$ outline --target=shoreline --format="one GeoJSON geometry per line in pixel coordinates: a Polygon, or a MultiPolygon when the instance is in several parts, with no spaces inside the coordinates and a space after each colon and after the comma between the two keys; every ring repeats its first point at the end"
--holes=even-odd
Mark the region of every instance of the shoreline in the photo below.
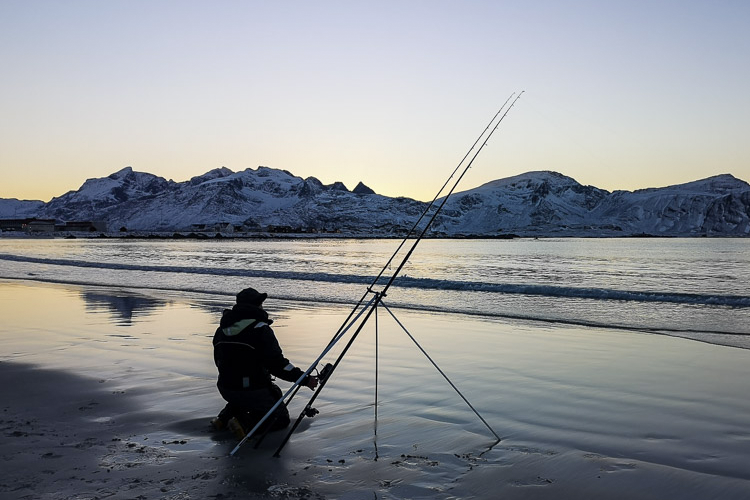
{"type": "MultiPolygon", "coordinates": [[[[20,233],[16,231],[0,231],[0,238],[17,239],[112,239],[135,240],[271,240],[277,239],[286,240],[328,240],[343,239],[366,240],[402,240],[407,238],[407,234],[371,234],[349,233],[293,233],[277,232],[231,233],[219,231],[194,231],[190,230],[158,231],[139,231],[133,230],[124,234],[120,232],[104,232],[96,231],[91,233],[71,232],[39,233],[20,233]]],[[[709,234],[705,233],[693,234],[661,235],[648,233],[616,234],[589,234],[585,232],[570,234],[566,232],[561,234],[544,233],[540,234],[532,233],[519,234],[515,233],[491,235],[486,234],[424,235],[425,240],[517,240],[530,239],[700,239],[704,238],[727,239],[739,239],[750,238],[750,234],[709,234]]],[[[411,235],[408,239],[415,238],[411,235]]]]}

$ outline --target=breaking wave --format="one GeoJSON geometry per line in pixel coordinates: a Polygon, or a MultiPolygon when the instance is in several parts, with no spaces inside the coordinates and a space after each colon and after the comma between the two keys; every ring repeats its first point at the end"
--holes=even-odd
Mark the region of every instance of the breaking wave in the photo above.
{"type": "MultiPolygon", "coordinates": [[[[414,289],[430,290],[483,292],[494,294],[527,295],[558,298],[572,298],[607,301],[625,301],[705,305],[738,308],[750,308],[750,296],[683,293],[652,291],[644,291],[546,285],[491,283],[401,276],[396,279],[393,286],[414,289]]],[[[216,268],[189,266],[147,265],[121,263],[95,262],[79,260],[41,258],[6,254],[0,254],[0,259],[8,261],[96,269],[188,274],[294,280],[298,281],[370,285],[375,277],[362,275],[319,272],[287,271],[275,271],[241,268],[216,268]]]]}

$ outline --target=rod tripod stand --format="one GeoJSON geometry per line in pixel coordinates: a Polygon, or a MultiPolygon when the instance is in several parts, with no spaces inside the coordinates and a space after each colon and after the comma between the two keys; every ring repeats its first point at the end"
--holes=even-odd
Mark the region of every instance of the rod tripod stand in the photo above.
{"type": "MultiPolygon", "coordinates": [[[[297,380],[287,392],[256,425],[235,448],[231,453],[233,455],[245,441],[252,437],[267,419],[271,418],[276,409],[282,404],[288,405],[298,390],[302,381],[321,361],[324,355],[328,353],[363,316],[356,329],[333,364],[329,363],[321,374],[319,386],[299,415],[275,452],[273,457],[279,457],[282,450],[305,417],[314,417],[318,412],[312,405],[328,382],[330,374],[334,372],[349,350],[371,316],[375,315],[376,352],[375,389],[375,415],[374,432],[377,437],[378,413],[378,365],[379,361],[378,346],[378,335],[379,329],[377,312],[379,307],[384,308],[397,324],[448,383],[494,436],[496,440],[491,446],[495,446],[501,439],[498,435],[457,387],[396,316],[392,310],[384,303],[382,293],[374,292],[374,296],[359,312],[339,334],[337,334],[314,364],[306,371],[304,376],[297,380]]],[[[264,438],[265,432],[259,436],[258,443],[264,438]]],[[[377,457],[377,442],[376,444],[376,459],[377,457]]]]}
{"type": "MultiPolygon", "coordinates": [[[[274,454],[277,457],[305,416],[310,416],[316,413],[312,405],[326,385],[331,373],[334,372],[368,321],[381,304],[437,369],[492,433],[497,440],[492,446],[500,442],[500,437],[481,416],[402,324],[382,301],[391,286],[464,176],[505,117],[521,96],[522,92],[517,95],[513,93],[496,113],[437,193],[380,272],[326,347],[318,357],[293,385],[246,435],[231,452],[233,456],[245,442],[257,432],[260,428],[282,404],[288,405],[298,390],[300,385],[312,372],[337,343],[343,339],[348,331],[356,325],[355,330],[330,369],[327,377],[322,377],[316,390],[274,454]],[[377,292],[373,289],[411,236],[417,236],[395,271],[386,282],[381,291],[377,292]],[[454,176],[458,173],[463,165],[462,171],[447,194],[438,202],[438,198],[454,176]],[[421,222],[433,211],[423,228],[418,231],[421,222]],[[370,300],[363,306],[362,305],[371,294],[370,300]]],[[[377,433],[377,412],[378,404],[376,395],[375,409],[376,413],[375,428],[377,433]]]]}

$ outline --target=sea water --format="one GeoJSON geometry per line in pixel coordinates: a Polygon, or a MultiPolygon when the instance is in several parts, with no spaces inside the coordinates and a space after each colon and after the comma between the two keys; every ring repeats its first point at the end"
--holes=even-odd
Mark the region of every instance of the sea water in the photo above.
{"type": "MultiPolygon", "coordinates": [[[[266,292],[274,330],[288,358],[303,368],[318,355],[359,297],[371,298],[368,288],[384,267],[383,277],[371,289],[380,292],[402,261],[403,251],[388,265],[399,240],[310,239],[258,240],[0,239],[0,360],[69,371],[84,376],[128,405],[130,411],[114,420],[143,419],[149,430],[127,433],[132,442],[165,444],[180,454],[183,441],[201,456],[197,470],[219,468],[221,484],[266,487],[266,474],[277,484],[310,485],[323,496],[335,498],[584,498],[748,498],[749,401],[744,396],[748,377],[749,239],[587,239],[427,240],[420,243],[382,300],[452,382],[452,387],[380,308],[344,358],[315,404],[321,415],[304,421],[282,453],[282,463],[268,460],[283,436],[270,436],[257,451],[248,444],[232,459],[225,458],[237,443],[230,434],[208,437],[205,424],[224,404],[215,388],[216,371],[211,354],[211,338],[222,310],[240,289],[251,285],[266,292]],[[456,386],[502,439],[500,444],[453,390],[456,386]]],[[[289,407],[296,418],[311,393],[304,389],[289,407]]],[[[345,340],[323,362],[331,361],[344,350],[345,340]]],[[[143,468],[133,469],[139,481],[146,481],[143,468]]]]}
{"type": "MultiPolygon", "coordinates": [[[[468,240],[422,240],[403,266],[382,302],[389,306],[450,314],[455,313],[565,324],[648,331],[750,349],[750,239],[666,238],[594,239],[566,238],[560,239],[468,240]]],[[[384,239],[249,239],[171,240],[114,238],[104,239],[24,239],[0,237],[0,278],[189,292],[230,297],[249,285],[268,293],[271,298],[316,303],[354,304],[370,290],[382,291],[415,242],[384,239]]]]}

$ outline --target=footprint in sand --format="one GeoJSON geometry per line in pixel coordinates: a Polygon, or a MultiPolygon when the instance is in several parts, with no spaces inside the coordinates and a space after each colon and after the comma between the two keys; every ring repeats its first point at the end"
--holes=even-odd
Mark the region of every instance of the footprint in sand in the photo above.
{"type": "Polygon", "coordinates": [[[599,470],[602,472],[616,472],[626,470],[633,470],[637,468],[636,463],[618,462],[608,457],[594,453],[583,454],[583,458],[596,462],[599,466],[599,470]]]}
{"type": "Polygon", "coordinates": [[[535,476],[537,477],[515,480],[510,483],[513,487],[531,487],[548,486],[554,483],[554,480],[546,478],[539,476],[535,476]]]}

